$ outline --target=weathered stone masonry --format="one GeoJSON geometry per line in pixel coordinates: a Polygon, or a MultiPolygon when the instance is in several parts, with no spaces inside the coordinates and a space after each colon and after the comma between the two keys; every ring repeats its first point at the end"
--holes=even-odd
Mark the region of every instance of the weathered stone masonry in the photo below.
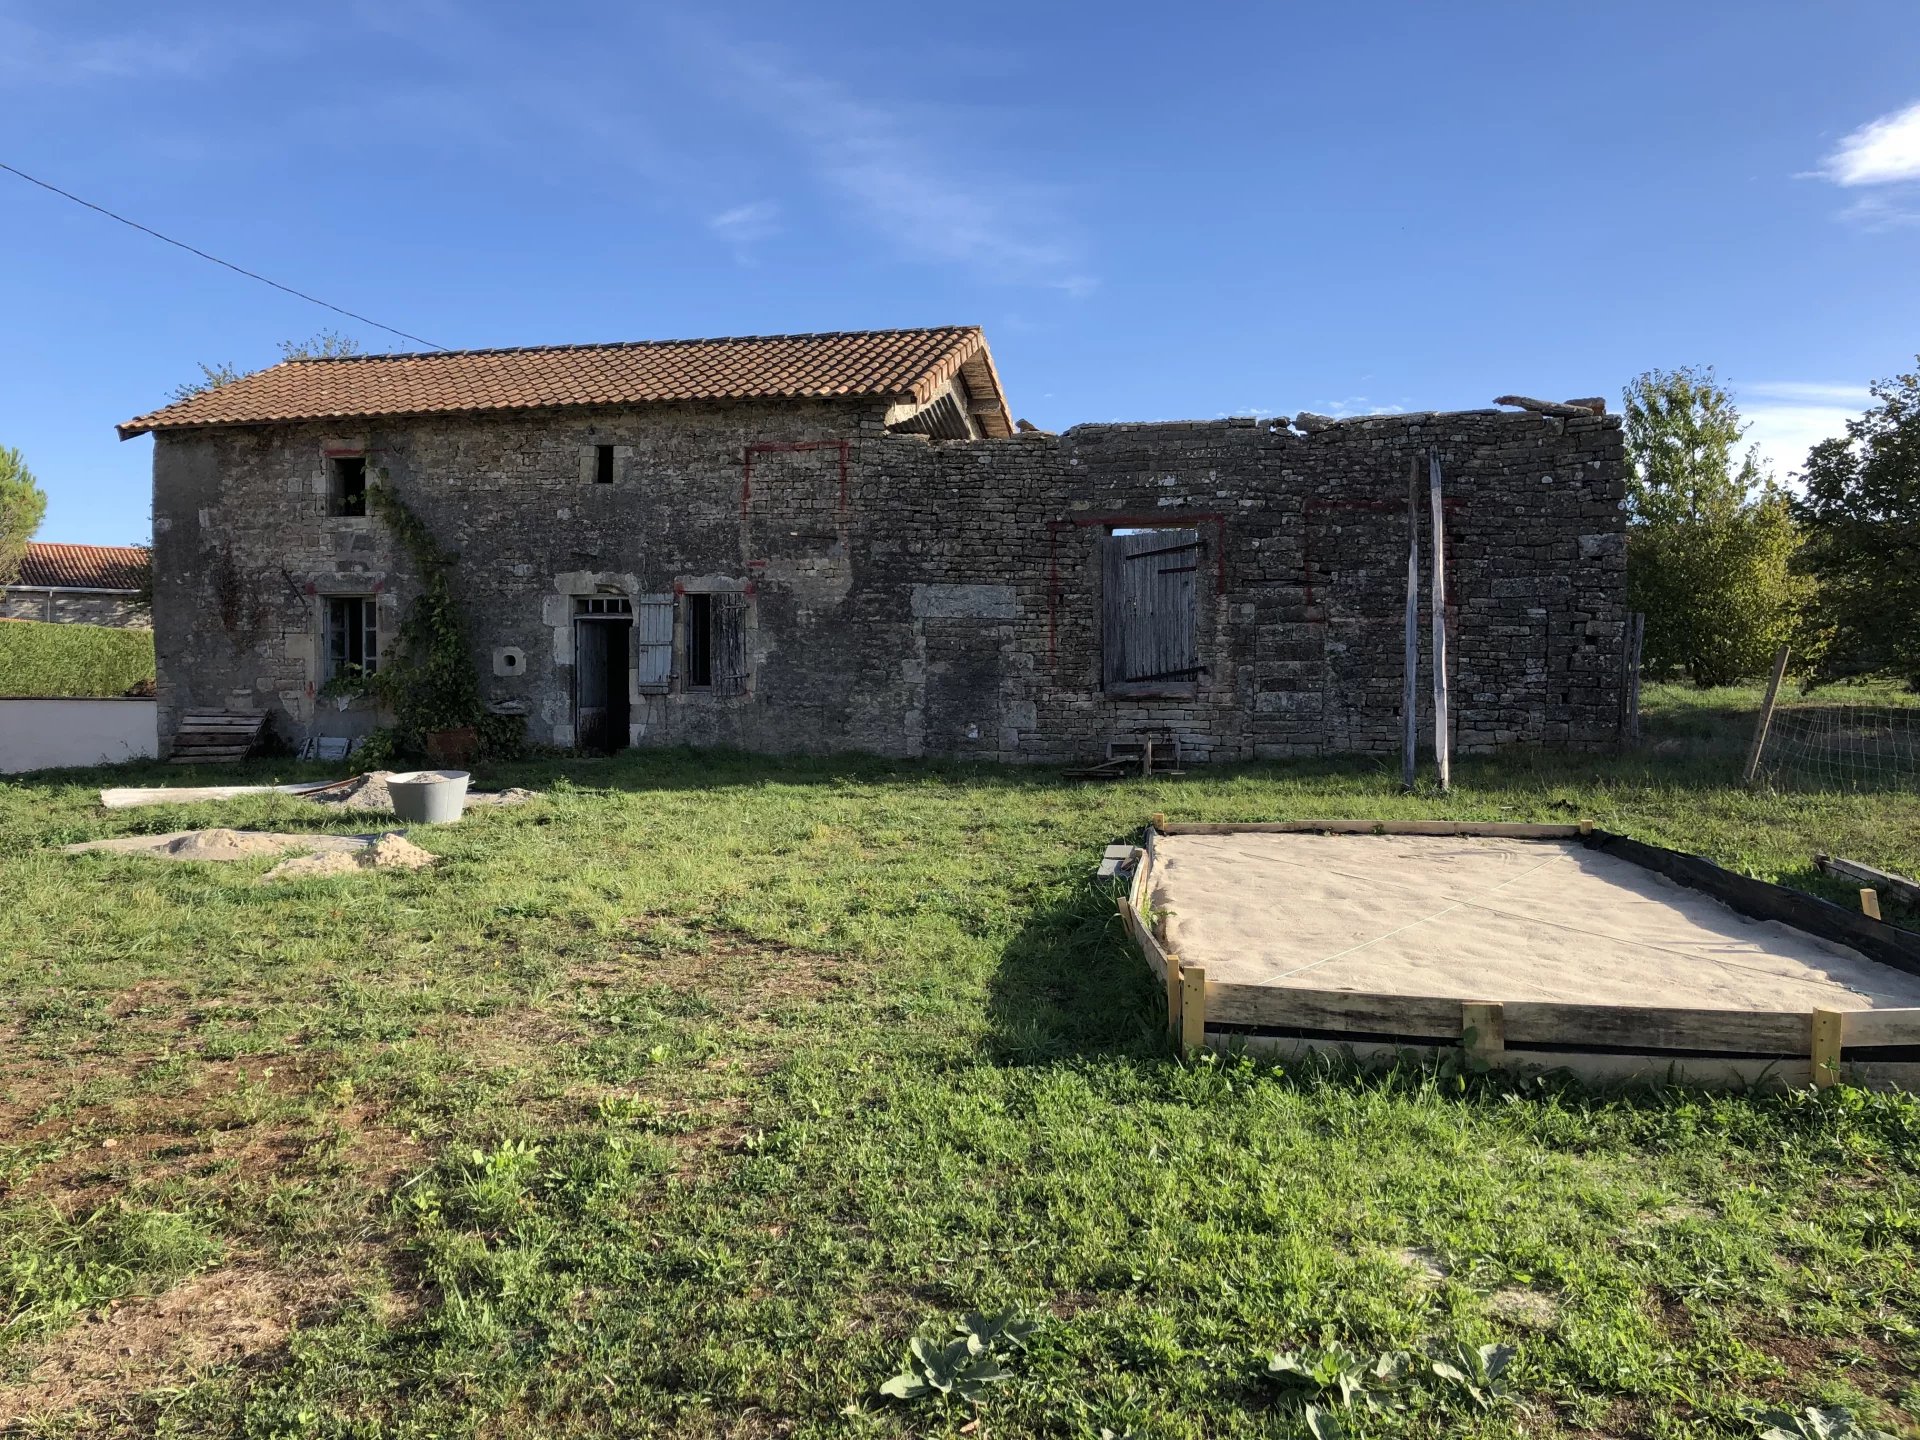
{"type": "MultiPolygon", "coordinates": [[[[637,629],[629,684],[631,742],[1060,762],[1099,757],[1108,739],[1165,727],[1199,758],[1230,759],[1398,749],[1409,468],[1436,447],[1444,465],[1455,748],[1472,752],[1512,743],[1603,745],[1617,736],[1624,604],[1623,456],[1617,418],[1484,411],[1352,420],[1307,434],[1250,420],[1078,427],[1061,435],[946,442],[888,432],[880,405],[797,401],[162,431],[155,438],[155,623],[162,736],[188,708],[265,708],[289,741],[306,734],[324,662],[324,597],[375,594],[384,648],[416,581],[377,519],[328,516],[326,453],[359,450],[459,557],[457,571],[489,700],[526,713],[534,739],[573,742],[573,617],[579,596],[675,596],[675,678],[661,694],[640,685],[637,629]],[[1151,526],[1196,530],[1197,676],[1151,697],[1103,692],[1100,547],[1111,530],[1151,526]],[[686,595],[744,593],[746,682],[737,695],[685,685],[686,595]],[[616,446],[613,483],[595,483],[591,458],[597,445],[616,446]]],[[[1422,500],[1422,568],[1432,555],[1422,500]]]]}

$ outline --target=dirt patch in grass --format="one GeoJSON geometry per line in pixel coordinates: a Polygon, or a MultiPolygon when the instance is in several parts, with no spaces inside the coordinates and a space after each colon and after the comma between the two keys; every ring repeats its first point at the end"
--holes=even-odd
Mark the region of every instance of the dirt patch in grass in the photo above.
{"type": "Polygon", "coordinates": [[[0,1388],[0,1427],[80,1409],[124,1413],[137,1397],[159,1387],[181,1385],[214,1369],[240,1364],[258,1364],[282,1346],[291,1330],[339,1304],[351,1287],[339,1269],[312,1275],[288,1275],[251,1263],[223,1267],[194,1276],[157,1295],[115,1301],[28,1351],[26,1379],[0,1388]]]}

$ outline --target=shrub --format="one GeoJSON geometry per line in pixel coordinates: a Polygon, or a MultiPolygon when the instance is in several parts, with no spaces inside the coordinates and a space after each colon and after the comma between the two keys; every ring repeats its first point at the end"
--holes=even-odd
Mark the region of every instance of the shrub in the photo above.
{"type": "Polygon", "coordinates": [[[58,624],[27,621],[0,622],[0,696],[60,698],[114,697],[154,681],[156,673],[152,631],[79,624],[58,624]]]}

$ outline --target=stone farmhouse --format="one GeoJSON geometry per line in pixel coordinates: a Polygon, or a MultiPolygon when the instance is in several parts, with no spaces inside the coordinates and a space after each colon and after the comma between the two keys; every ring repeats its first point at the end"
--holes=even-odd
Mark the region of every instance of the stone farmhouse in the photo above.
{"type": "Polygon", "coordinates": [[[419,577],[366,503],[368,485],[391,484],[449,552],[491,708],[526,715],[532,738],[561,746],[726,745],[767,752],[858,751],[1056,763],[1102,758],[1107,742],[1157,732],[1176,737],[1189,761],[1398,749],[1409,523],[1432,556],[1426,505],[1409,521],[1408,484],[1437,452],[1444,474],[1445,603],[1455,749],[1472,752],[1520,742],[1596,747],[1618,738],[1623,703],[1624,463],[1619,420],[1587,408],[1078,426],[1058,435],[1015,424],[982,332],[951,328],[488,350],[289,361],[125,423],[121,437],[154,434],[154,615],[162,744],[190,709],[265,711],[290,743],[340,719],[317,693],[332,675],[386,658],[419,577]]]}
{"type": "Polygon", "coordinates": [[[146,547],[29,542],[14,582],[0,589],[0,618],[60,623],[80,623],[126,628],[145,628],[150,622],[143,595],[149,571],[149,553],[146,547]]]}

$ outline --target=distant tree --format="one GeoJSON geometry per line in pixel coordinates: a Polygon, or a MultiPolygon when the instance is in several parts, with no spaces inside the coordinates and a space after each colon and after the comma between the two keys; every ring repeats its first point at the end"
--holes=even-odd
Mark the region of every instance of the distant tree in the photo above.
{"type": "Polygon", "coordinates": [[[1628,603],[1647,615],[1643,667],[1661,679],[1683,673],[1698,686],[1726,684],[1759,672],[1794,632],[1808,584],[1791,569],[1800,540],[1786,496],[1761,469],[1756,448],[1735,459],[1744,431],[1737,409],[1710,367],[1644,372],[1625,389],[1625,439],[1632,472],[1629,484],[1628,603]]]}
{"type": "Polygon", "coordinates": [[[17,577],[27,546],[43,520],[46,507],[46,497],[18,449],[0,447],[0,589],[12,583],[17,577]]]}
{"type": "Polygon", "coordinates": [[[1805,473],[1805,494],[1794,506],[1808,539],[1802,565],[1819,583],[1810,614],[1820,645],[1815,674],[1822,680],[1874,672],[1893,674],[1920,691],[1920,373],[1906,373],[1871,387],[1878,404],[1846,424],[1847,437],[1826,440],[1811,450],[1805,473]]]}
{"type": "MultiPolygon", "coordinates": [[[[350,356],[363,353],[358,340],[327,329],[303,341],[281,341],[278,346],[281,361],[350,356]]],[[[171,393],[170,398],[177,402],[198,394],[227,385],[251,372],[240,371],[230,361],[214,365],[198,362],[203,378],[179,385],[171,393]]]]}

